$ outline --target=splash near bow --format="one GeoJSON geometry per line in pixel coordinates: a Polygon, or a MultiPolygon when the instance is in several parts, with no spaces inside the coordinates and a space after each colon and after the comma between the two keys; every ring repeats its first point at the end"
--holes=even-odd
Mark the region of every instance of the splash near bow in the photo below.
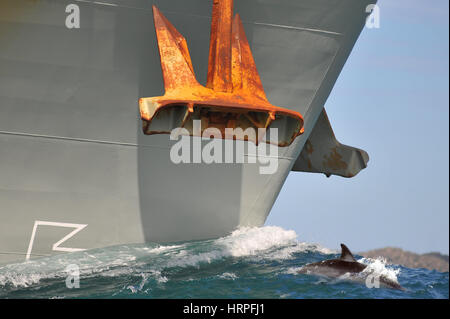
{"type": "Polygon", "coordinates": [[[273,105],[267,100],[244,30],[241,20],[238,14],[233,17],[233,0],[214,0],[213,5],[207,81],[206,86],[199,84],[195,76],[186,40],[154,5],[153,12],[165,89],[165,96],[144,98],[139,99],[140,110],[144,133],[148,135],[157,134],[170,134],[174,128],[183,128],[185,133],[194,136],[201,136],[205,130],[216,129],[220,131],[222,138],[228,138],[225,129],[242,129],[245,133],[250,127],[255,134],[233,135],[233,139],[249,140],[255,143],[262,142],[285,146],[290,145],[297,136],[303,133],[303,118],[300,113],[273,105]],[[277,128],[279,133],[275,142],[264,136],[267,128],[277,128]],[[194,120],[201,120],[201,130],[196,130],[193,124],[194,120]]]}

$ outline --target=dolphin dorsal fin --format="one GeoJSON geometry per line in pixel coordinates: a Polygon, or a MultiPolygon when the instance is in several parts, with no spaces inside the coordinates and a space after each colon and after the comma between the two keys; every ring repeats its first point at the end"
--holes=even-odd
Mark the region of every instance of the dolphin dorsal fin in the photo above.
{"type": "Polygon", "coordinates": [[[341,260],[352,262],[356,262],[356,261],[349,249],[348,250],[347,246],[341,243],[341,250],[342,248],[340,259],[341,260]]]}

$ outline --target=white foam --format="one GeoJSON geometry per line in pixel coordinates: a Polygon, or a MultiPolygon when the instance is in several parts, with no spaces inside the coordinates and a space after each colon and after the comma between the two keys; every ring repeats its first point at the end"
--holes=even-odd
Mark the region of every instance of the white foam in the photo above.
{"type": "Polygon", "coordinates": [[[237,257],[253,255],[258,254],[259,252],[288,245],[292,245],[297,243],[297,234],[292,230],[284,230],[283,228],[275,226],[264,226],[266,227],[254,228],[241,228],[235,231],[229,236],[216,240],[216,243],[224,246],[227,252],[230,256],[237,257]]]}
{"type": "Polygon", "coordinates": [[[143,273],[140,274],[142,278],[141,282],[136,286],[130,285],[125,288],[128,289],[134,294],[142,291],[146,292],[151,289],[148,288],[144,290],[145,285],[147,284],[150,278],[151,278],[155,279],[158,284],[162,284],[167,282],[168,278],[162,275],[161,271],[155,270],[150,270],[150,271],[143,273]]]}
{"type": "Polygon", "coordinates": [[[219,278],[227,280],[234,280],[238,278],[238,276],[237,275],[233,273],[226,272],[222,274],[219,277],[219,278]]]}
{"type": "Polygon", "coordinates": [[[153,248],[145,247],[137,248],[147,253],[157,254],[177,249],[182,248],[185,246],[183,245],[171,245],[163,246],[165,245],[160,245],[160,246],[153,248]]]}
{"type": "Polygon", "coordinates": [[[217,260],[228,257],[255,257],[259,259],[286,259],[293,258],[293,254],[308,251],[317,251],[325,254],[329,254],[335,252],[316,244],[297,242],[297,234],[292,230],[286,230],[280,227],[274,226],[267,226],[263,227],[243,227],[233,232],[228,236],[215,240],[211,242],[211,247],[215,247],[215,249],[205,252],[196,253],[189,249],[177,251],[168,262],[168,267],[177,267],[198,266],[202,263],[210,263],[217,260]]]}
{"type": "Polygon", "coordinates": [[[224,252],[220,250],[215,250],[208,252],[196,254],[188,253],[184,250],[185,251],[181,251],[174,255],[172,257],[167,263],[167,267],[179,267],[198,266],[202,263],[211,263],[212,261],[220,259],[226,256],[224,252]]]}
{"type": "Polygon", "coordinates": [[[233,232],[228,236],[212,241],[211,246],[216,248],[210,251],[195,254],[190,250],[182,250],[174,254],[168,262],[168,267],[178,267],[197,266],[202,263],[209,263],[227,257],[234,257],[255,256],[273,249],[283,247],[287,245],[295,245],[297,236],[295,232],[290,230],[284,230],[283,228],[274,226],[266,226],[258,228],[248,228],[250,227],[241,228],[233,232]]]}
{"type": "Polygon", "coordinates": [[[148,281],[151,278],[155,279],[158,283],[166,283],[168,280],[168,278],[162,275],[161,271],[157,270],[150,270],[150,271],[143,273],[141,273],[142,279],[142,281],[140,285],[140,288],[141,290],[148,281]]]}
{"type": "Polygon", "coordinates": [[[80,272],[80,277],[85,278],[93,275],[100,274],[104,276],[115,276],[119,274],[130,273],[133,271],[128,267],[123,267],[129,264],[135,262],[136,258],[128,247],[124,246],[122,251],[111,253],[98,252],[95,254],[91,251],[71,253],[52,256],[15,264],[10,264],[0,267],[0,287],[8,285],[15,287],[27,287],[38,284],[43,280],[48,279],[60,279],[64,281],[68,274],[66,270],[68,265],[76,265],[80,272]]]}
{"type": "Polygon", "coordinates": [[[302,268],[301,266],[299,267],[289,267],[285,272],[286,274],[297,275],[302,268]]]}
{"type": "Polygon", "coordinates": [[[35,284],[38,284],[43,276],[42,274],[36,273],[25,274],[17,272],[6,272],[2,274],[0,274],[0,286],[4,286],[8,284],[13,286],[14,287],[28,287],[35,284]]]}
{"type": "Polygon", "coordinates": [[[367,275],[368,274],[372,274],[377,276],[384,277],[394,282],[398,283],[397,277],[400,273],[400,268],[394,268],[394,266],[387,266],[386,259],[380,257],[376,259],[366,258],[362,258],[357,261],[365,264],[368,266],[361,272],[367,275]]]}

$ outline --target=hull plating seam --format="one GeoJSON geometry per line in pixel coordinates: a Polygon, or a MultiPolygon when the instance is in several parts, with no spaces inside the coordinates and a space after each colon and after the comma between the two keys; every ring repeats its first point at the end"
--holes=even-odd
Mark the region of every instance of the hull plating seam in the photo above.
{"type": "MultiPolygon", "coordinates": [[[[256,22],[251,22],[243,20],[242,22],[244,23],[276,28],[297,30],[300,31],[308,31],[318,33],[322,33],[343,36],[344,34],[336,32],[326,30],[295,26],[283,25],[267,23],[260,22],[254,21],[256,22]]],[[[84,0],[73,0],[76,2],[87,4],[103,6],[118,7],[120,8],[131,9],[142,11],[147,11],[151,12],[153,10],[150,8],[143,8],[132,6],[121,5],[115,4],[110,4],[102,2],[91,2],[84,0]]],[[[169,14],[172,14],[185,16],[189,16],[197,18],[202,18],[211,19],[211,16],[193,14],[177,11],[161,10],[169,14]]]]}
{"type": "MultiPolygon", "coordinates": [[[[114,145],[132,147],[154,148],[163,149],[170,149],[170,147],[165,147],[153,145],[141,145],[130,143],[125,143],[108,141],[96,140],[77,138],[64,137],[45,135],[24,133],[16,132],[0,131],[0,135],[11,135],[16,136],[31,137],[49,139],[68,141],[82,142],[87,143],[93,143],[110,145],[114,145]]],[[[268,158],[275,158],[287,160],[295,160],[296,158],[284,156],[276,156],[259,155],[257,157],[268,158]]],[[[252,157],[257,156],[256,154],[243,154],[247,157],[250,156],[252,157]]]]}

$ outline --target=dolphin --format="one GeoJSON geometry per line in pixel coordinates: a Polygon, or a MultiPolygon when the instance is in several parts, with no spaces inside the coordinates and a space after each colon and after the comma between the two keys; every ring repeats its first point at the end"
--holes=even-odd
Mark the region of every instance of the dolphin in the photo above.
{"type": "MultiPolygon", "coordinates": [[[[350,251],[347,246],[341,243],[341,255],[339,259],[324,260],[319,262],[307,264],[305,266],[301,267],[298,273],[303,274],[309,274],[323,276],[331,278],[337,278],[349,273],[349,277],[344,278],[349,279],[363,280],[367,283],[367,276],[372,275],[369,279],[373,284],[373,280],[377,280],[384,287],[401,290],[405,290],[399,283],[390,279],[383,275],[377,276],[369,272],[366,274],[362,272],[368,267],[365,264],[357,262],[350,251]]],[[[375,284],[374,283],[371,287],[380,287],[375,284]]]]}

